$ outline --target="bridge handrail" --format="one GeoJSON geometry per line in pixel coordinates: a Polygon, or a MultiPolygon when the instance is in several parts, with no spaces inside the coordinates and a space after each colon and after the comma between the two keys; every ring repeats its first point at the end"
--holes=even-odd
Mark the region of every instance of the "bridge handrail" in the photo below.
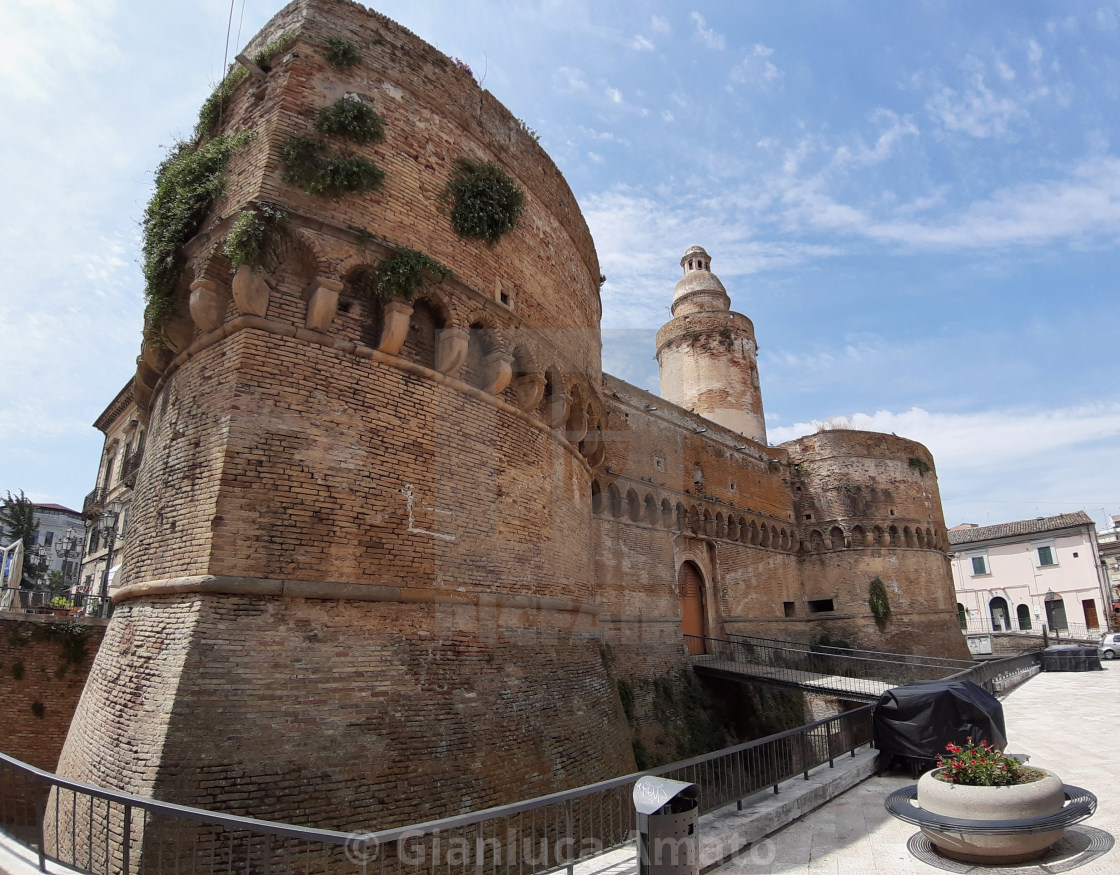
{"type": "Polygon", "coordinates": [[[881,657],[901,658],[905,662],[917,665],[954,666],[967,667],[974,664],[972,660],[961,660],[945,657],[937,657],[886,651],[879,651],[856,648],[841,647],[825,644],[804,644],[799,642],[733,633],[727,633],[727,638],[734,641],[761,642],[765,645],[781,645],[789,648],[828,655],[871,654],[881,657]]]}
{"type": "MultiPolygon", "coordinates": [[[[34,807],[35,840],[27,844],[39,853],[41,866],[48,858],[86,873],[129,871],[128,861],[138,853],[155,854],[160,864],[169,841],[167,826],[174,827],[176,854],[181,844],[193,849],[187,857],[174,861],[185,874],[206,844],[204,839],[182,839],[184,821],[204,826],[207,837],[230,836],[220,844],[248,870],[255,853],[264,872],[285,871],[284,854],[295,857],[300,872],[314,852],[332,867],[359,859],[364,848],[380,846],[386,855],[395,855],[397,874],[453,875],[462,869],[462,862],[433,865],[432,858],[412,870],[403,864],[407,842],[449,841],[449,835],[475,841],[489,834],[505,838],[511,829],[517,829],[515,848],[522,848],[523,833],[533,843],[542,834],[556,839],[556,852],[540,860],[520,860],[486,868],[509,875],[530,875],[567,865],[630,842],[636,825],[629,790],[642,774],[669,777],[699,784],[701,813],[732,803],[801,774],[807,779],[809,770],[871,743],[871,705],[661,767],[502,806],[364,834],[295,825],[201,809],[108,789],[41,770],[0,753],[0,828],[18,821],[20,806],[11,789],[25,783],[25,804],[34,807]],[[104,810],[105,833],[82,844],[65,834],[66,824],[94,822],[94,799],[98,813],[104,810]],[[560,860],[560,845],[566,843],[571,856],[560,860]],[[53,836],[46,815],[53,809],[53,836]]],[[[209,872],[213,859],[198,868],[209,872]]]]}

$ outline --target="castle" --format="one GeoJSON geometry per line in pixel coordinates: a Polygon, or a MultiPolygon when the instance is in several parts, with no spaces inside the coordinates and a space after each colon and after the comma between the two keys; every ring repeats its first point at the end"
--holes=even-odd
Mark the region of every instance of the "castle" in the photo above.
{"type": "Polygon", "coordinates": [[[701,247],[685,252],[670,319],[656,337],[663,398],[600,372],[600,272],[594,245],[568,185],[532,135],[462,67],[385,17],[345,0],[294,0],[270,21],[205,108],[195,141],[174,152],[162,169],[149,225],[172,200],[224,178],[168,258],[151,260],[149,323],[132,392],[145,433],[115,609],[59,761],[60,773],[143,795],[277,820],[342,828],[390,826],[533,796],[633,771],[636,745],[658,746],[654,680],[679,678],[705,637],[740,633],[965,657],[946,554],[947,540],[932,457],[921,444],[890,435],[831,430],[772,448],[767,444],[752,322],[736,311],[701,247]],[[506,229],[473,230],[448,182],[472,174],[505,198],[506,229]],[[876,577],[887,587],[891,617],[873,617],[867,593],[876,577]]]}

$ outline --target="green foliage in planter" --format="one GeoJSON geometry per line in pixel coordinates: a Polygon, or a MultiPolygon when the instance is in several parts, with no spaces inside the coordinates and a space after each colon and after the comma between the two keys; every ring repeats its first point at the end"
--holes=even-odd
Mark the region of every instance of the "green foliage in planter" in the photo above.
{"type": "Polygon", "coordinates": [[[482,163],[461,157],[442,194],[442,199],[450,205],[451,228],[461,237],[484,240],[488,245],[495,245],[501,237],[516,226],[521,216],[524,194],[508,175],[492,162],[482,163]]]}
{"type": "Polygon", "coordinates": [[[247,70],[239,65],[233,64],[227,74],[202,105],[195,129],[195,139],[205,139],[218,134],[221,121],[227,113],[236,89],[249,75],[247,70]]]}
{"type": "Polygon", "coordinates": [[[922,478],[925,474],[932,470],[932,467],[925,461],[918,457],[910,457],[908,460],[909,467],[916,469],[922,478]]]}
{"type": "Polygon", "coordinates": [[[224,254],[229,258],[234,271],[243,264],[247,264],[256,271],[260,266],[265,248],[286,216],[285,212],[275,205],[263,202],[257,204],[255,208],[242,211],[232,225],[226,239],[223,249],[224,254]]]}
{"type": "Polygon", "coordinates": [[[174,311],[174,297],[184,266],[182,248],[197,232],[215,200],[224,193],[226,180],[224,172],[232,155],[256,135],[250,130],[233,134],[216,136],[197,150],[189,143],[178,142],[157,170],[155,191],[145,211],[142,225],[146,306],[145,313],[145,333],[158,339],[165,321],[174,311]]]}
{"type": "Polygon", "coordinates": [[[252,61],[265,72],[271,71],[271,62],[274,57],[282,53],[297,41],[297,34],[285,34],[275,41],[267,45],[253,55],[252,61]]]}
{"type": "Polygon", "coordinates": [[[306,137],[292,137],[281,148],[281,159],[285,165],[284,182],[294,185],[314,195],[337,197],[347,193],[363,192],[379,187],[386,175],[376,163],[363,158],[336,152],[323,154],[324,146],[320,141],[306,137]]]}
{"type": "Polygon", "coordinates": [[[383,120],[375,110],[360,99],[344,97],[319,110],[316,117],[315,128],[318,132],[344,137],[359,143],[376,143],[384,139],[383,120]]]}
{"type": "Polygon", "coordinates": [[[888,593],[885,585],[880,578],[876,577],[869,585],[869,599],[868,603],[877,627],[881,633],[885,630],[891,614],[891,610],[888,593]]]}
{"type": "Polygon", "coordinates": [[[354,66],[360,63],[360,55],[353,43],[334,36],[326,38],[323,56],[330,66],[347,67],[354,66]]]}
{"type": "Polygon", "coordinates": [[[387,301],[395,297],[410,302],[422,287],[426,279],[433,279],[438,282],[451,275],[450,269],[421,252],[410,249],[399,249],[381,262],[376,269],[364,275],[355,284],[355,289],[369,297],[387,301]]]}

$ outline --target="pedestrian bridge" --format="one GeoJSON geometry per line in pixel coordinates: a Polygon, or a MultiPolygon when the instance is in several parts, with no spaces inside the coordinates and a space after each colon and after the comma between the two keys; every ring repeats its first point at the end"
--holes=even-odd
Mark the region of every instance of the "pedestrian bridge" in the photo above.
{"type": "Polygon", "coordinates": [[[725,638],[686,636],[694,671],[699,675],[778,686],[865,702],[875,702],[888,689],[917,681],[947,678],[975,668],[974,662],[916,655],[802,644],[795,642],[746,636],[732,635],[725,638]]]}

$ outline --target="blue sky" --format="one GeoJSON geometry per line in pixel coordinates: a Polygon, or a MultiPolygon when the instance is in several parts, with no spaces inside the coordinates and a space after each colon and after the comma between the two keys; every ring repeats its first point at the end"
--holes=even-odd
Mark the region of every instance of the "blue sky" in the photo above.
{"type": "MultiPolygon", "coordinates": [[[[690,244],[705,245],[737,308],[755,322],[770,437],[777,444],[836,419],[921,440],[936,457],[947,522],[994,522],[1085,509],[1101,524],[1104,513],[1120,513],[1120,375],[1115,354],[1120,183],[1120,3],[824,2],[391,2],[374,6],[472,67],[484,86],[534,129],[569,181],[594,235],[604,274],[604,368],[645,388],[656,389],[653,334],[666,319],[680,256],[690,244]]],[[[101,437],[90,424],[129,377],[139,347],[142,301],[138,226],[158,163],[176,137],[185,135],[221,71],[230,5],[220,0],[156,3],[127,0],[6,0],[0,7],[0,332],[0,487],[76,507],[93,484],[101,437]]],[[[281,4],[235,0],[233,43],[242,46],[281,4]]]]}

